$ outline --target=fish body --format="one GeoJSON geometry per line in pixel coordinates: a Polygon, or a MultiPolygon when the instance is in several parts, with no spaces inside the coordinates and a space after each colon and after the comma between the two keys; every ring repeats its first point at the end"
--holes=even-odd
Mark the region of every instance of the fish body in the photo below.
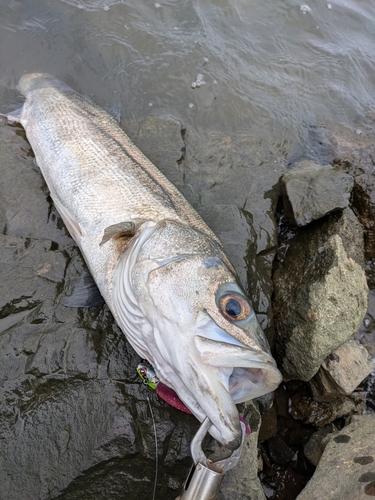
{"type": "Polygon", "coordinates": [[[281,376],[269,351],[269,347],[249,301],[240,287],[235,271],[224,252],[219,240],[180,193],[138,149],[108,113],[55,78],[44,74],[31,74],[22,76],[19,87],[26,99],[18,115],[8,118],[20,122],[24,128],[55,205],[70,233],[76,242],[103,297],[118,324],[138,354],[153,366],[159,379],[177,392],[178,396],[200,421],[207,417],[213,422],[209,432],[224,445],[234,450],[240,443],[241,429],[235,404],[262,395],[275,389],[281,381],[281,376]]]}

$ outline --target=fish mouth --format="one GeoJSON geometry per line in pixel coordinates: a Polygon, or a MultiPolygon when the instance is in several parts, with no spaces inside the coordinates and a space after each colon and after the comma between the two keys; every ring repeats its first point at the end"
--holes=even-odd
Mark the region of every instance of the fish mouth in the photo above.
{"type": "Polygon", "coordinates": [[[230,395],[235,403],[240,403],[263,395],[276,389],[282,380],[281,374],[277,368],[274,360],[268,353],[262,352],[254,352],[244,345],[230,344],[225,342],[212,340],[202,336],[195,336],[195,344],[204,363],[210,366],[216,374],[218,380],[230,395]]]}
{"type": "Polygon", "coordinates": [[[229,334],[217,325],[214,320],[207,315],[202,315],[202,321],[194,338],[195,345],[204,363],[214,369],[219,379],[226,388],[235,403],[240,403],[263,395],[276,389],[282,380],[282,376],[277,367],[274,358],[259,346],[252,348],[246,345],[236,338],[229,334]]]}
{"type": "Polygon", "coordinates": [[[202,421],[202,416],[209,418],[213,425],[210,429],[211,435],[225,446],[234,450],[239,444],[241,432],[236,404],[256,398],[275,390],[281,382],[282,377],[272,356],[266,352],[252,350],[234,339],[232,343],[196,335],[193,340],[201,361],[200,384],[195,389],[195,399],[199,406],[199,410],[191,408],[192,412],[202,421]],[[214,396],[210,398],[203,397],[209,393],[214,396]]]}
{"type": "Polygon", "coordinates": [[[232,398],[235,403],[240,403],[249,400],[249,395],[251,395],[251,399],[253,399],[271,391],[277,388],[279,384],[279,379],[271,386],[269,365],[259,364],[264,366],[262,367],[253,367],[249,368],[241,367],[232,368],[232,372],[227,380],[227,389],[232,398]],[[246,383],[243,382],[245,379],[246,383]]]}

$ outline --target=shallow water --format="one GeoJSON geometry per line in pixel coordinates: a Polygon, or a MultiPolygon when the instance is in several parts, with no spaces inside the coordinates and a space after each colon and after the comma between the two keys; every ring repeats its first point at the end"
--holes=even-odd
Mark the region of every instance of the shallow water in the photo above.
{"type": "Polygon", "coordinates": [[[358,128],[360,120],[375,103],[374,55],[375,49],[375,4],[365,1],[310,1],[305,4],[293,0],[279,1],[232,0],[228,1],[172,1],[60,0],[24,2],[16,0],[1,0],[0,37],[0,84],[6,88],[14,87],[24,72],[42,71],[51,73],[71,84],[78,91],[95,97],[99,104],[108,106],[121,102],[123,116],[140,118],[149,115],[169,114],[199,130],[215,127],[232,133],[240,129],[271,136],[275,142],[306,140],[309,126],[332,122],[358,128]],[[206,84],[198,86],[201,79],[206,84]]]}

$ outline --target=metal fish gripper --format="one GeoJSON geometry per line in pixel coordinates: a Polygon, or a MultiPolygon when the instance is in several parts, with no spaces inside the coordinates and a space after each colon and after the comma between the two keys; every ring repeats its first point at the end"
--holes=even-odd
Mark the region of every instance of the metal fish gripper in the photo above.
{"type": "Polygon", "coordinates": [[[226,472],[234,467],[239,461],[246,431],[245,423],[241,422],[242,436],[240,446],[227,457],[219,460],[213,461],[207,458],[202,449],[202,442],[209,429],[212,424],[207,417],[202,423],[198,431],[192,440],[190,448],[193,460],[193,464],[180,494],[175,500],[215,500],[219,491],[221,483],[226,472]]]}

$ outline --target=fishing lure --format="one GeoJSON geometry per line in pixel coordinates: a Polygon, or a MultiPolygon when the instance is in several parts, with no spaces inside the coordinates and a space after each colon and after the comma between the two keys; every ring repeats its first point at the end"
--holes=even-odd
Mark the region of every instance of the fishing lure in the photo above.
{"type": "Polygon", "coordinates": [[[152,366],[145,362],[141,362],[137,367],[137,372],[141,378],[144,384],[149,386],[151,389],[155,390],[159,397],[175,408],[179,410],[188,414],[193,414],[180,399],[175,391],[167,386],[162,382],[158,378],[152,366]]]}

